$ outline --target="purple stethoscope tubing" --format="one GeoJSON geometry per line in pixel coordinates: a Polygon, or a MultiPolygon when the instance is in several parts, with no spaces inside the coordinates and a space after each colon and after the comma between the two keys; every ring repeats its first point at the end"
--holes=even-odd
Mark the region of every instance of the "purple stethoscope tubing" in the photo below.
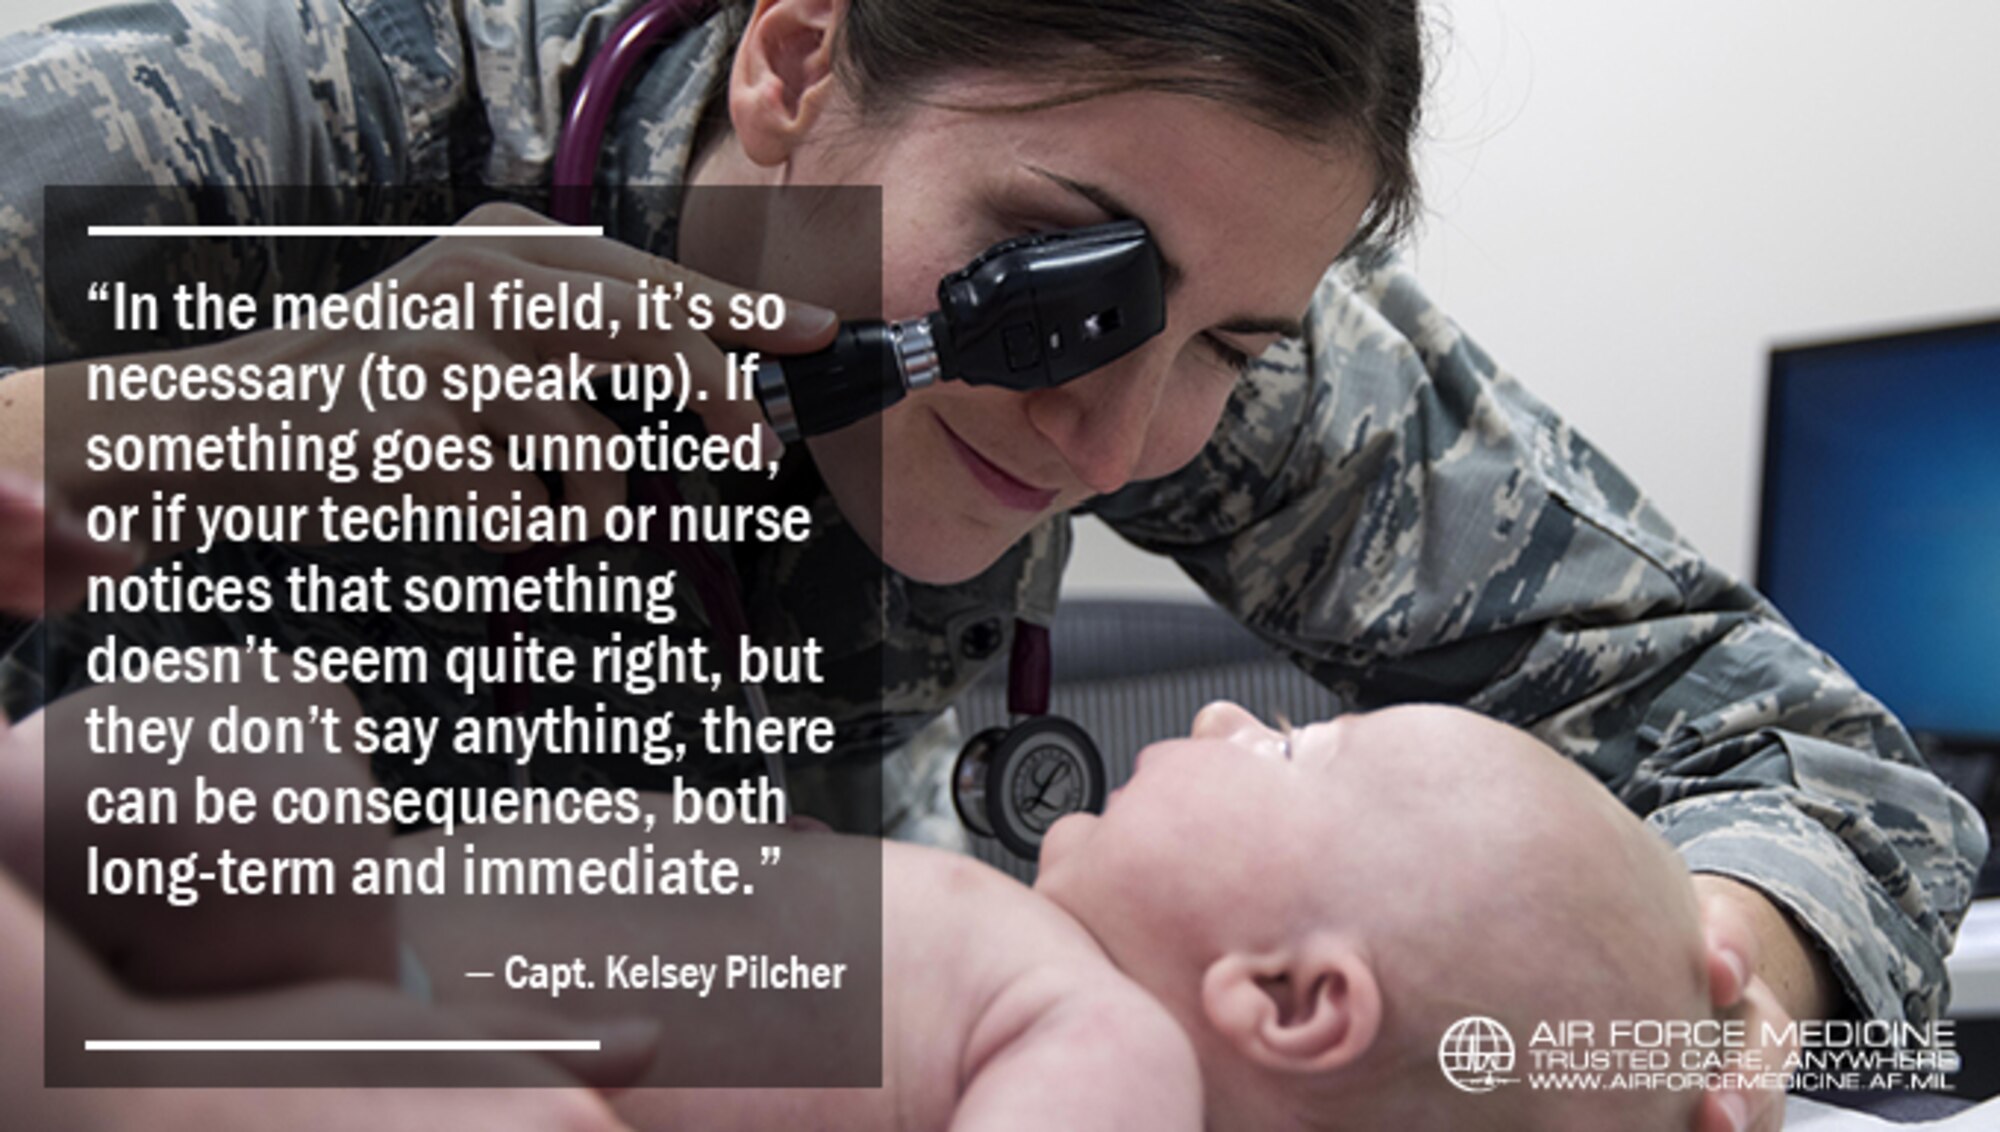
{"type": "Polygon", "coordinates": [[[552,218],[567,224],[588,224],[591,194],[603,138],[620,92],[637,63],[666,36],[691,26],[714,8],[714,0],[649,0],[620,23],[588,64],[571,101],[559,139],[553,166],[552,218]]]}
{"type": "MultiPolygon", "coordinates": [[[[649,0],[622,21],[588,64],[568,108],[555,155],[550,215],[561,223],[579,225],[589,223],[592,188],[604,135],[619,94],[635,66],[664,38],[693,25],[713,9],[715,0],[649,0]]],[[[690,556],[691,576],[719,635],[741,638],[750,634],[739,586],[711,547],[695,545],[680,548],[690,556]]],[[[545,546],[507,557],[508,574],[518,575],[560,560],[571,548],[545,546]]],[[[643,477],[639,489],[662,507],[681,502],[677,489],[667,477],[643,477]]],[[[518,714],[527,710],[528,688],[512,683],[498,689],[501,709],[518,714]]],[[[497,614],[489,619],[489,638],[526,631],[526,618],[518,614],[497,614]]],[[[761,717],[770,714],[760,689],[745,688],[754,715],[761,717]]],[[[783,788],[782,762],[773,769],[773,779],[783,788]]]]}

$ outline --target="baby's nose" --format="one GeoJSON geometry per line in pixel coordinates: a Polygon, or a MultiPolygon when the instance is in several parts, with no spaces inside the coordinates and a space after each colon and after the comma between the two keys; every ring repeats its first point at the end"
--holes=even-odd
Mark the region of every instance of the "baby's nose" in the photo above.
{"type": "Polygon", "coordinates": [[[1195,716],[1190,732],[1192,737],[1203,738],[1226,739],[1250,728],[1262,729],[1263,725],[1256,717],[1240,706],[1230,701],[1218,700],[1205,705],[1195,716]]]}

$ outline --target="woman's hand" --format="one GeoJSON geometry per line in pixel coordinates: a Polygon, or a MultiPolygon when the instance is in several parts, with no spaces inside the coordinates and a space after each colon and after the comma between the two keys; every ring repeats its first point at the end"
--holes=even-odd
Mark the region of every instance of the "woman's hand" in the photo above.
{"type": "MultiPolygon", "coordinates": [[[[1744,1022],[1747,1050],[1757,1058],[1749,1071],[1783,1076],[1789,1059],[1797,1052],[1790,1023],[1797,1019],[1827,1018],[1837,1000],[1827,961],[1782,911],[1757,889],[1724,876],[1704,874],[1693,877],[1706,938],[1712,1003],[1721,1017],[1744,1022]]],[[[1697,1117],[1697,1132],[1776,1132],[1783,1124],[1786,1097],[1782,1088],[1759,1090],[1711,1090],[1704,1098],[1697,1117]]]]}
{"type": "MultiPolygon", "coordinates": [[[[479,408],[444,397],[440,375],[448,364],[539,367],[575,356],[603,373],[609,363],[665,365],[678,377],[685,358],[690,407],[715,435],[741,436],[763,423],[755,401],[729,398],[729,348],[782,355],[816,350],[831,342],[838,323],[831,311],[787,302],[785,322],[776,330],[730,328],[731,299],[746,292],[614,240],[598,237],[497,235],[434,239],[366,285],[393,283],[398,297],[460,295],[470,284],[480,325],[492,323],[487,295],[502,280],[518,280],[524,296],[552,295],[565,284],[573,295],[602,287],[606,320],[617,319],[618,334],[573,329],[373,332],[267,330],[188,350],[120,359],[121,364],[345,365],[342,387],[330,410],[233,401],[92,403],[92,420],[59,421],[50,406],[49,478],[81,502],[146,503],[157,489],[188,490],[200,501],[255,503],[314,502],[329,494],[346,502],[387,503],[406,493],[427,504],[464,501],[472,490],[484,501],[546,502],[550,488],[535,472],[508,469],[506,437],[521,435],[616,435],[617,427],[593,405],[573,399],[497,399],[479,408]],[[364,475],[352,485],[331,485],[315,475],[234,475],[226,478],[92,475],[83,468],[81,432],[212,434],[255,421],[274,431],[287,414],[295,431],[356,437],[364,475]],[[364,473],[376,439],[397,433],[450,443],[491,444],[491,466],[417,471],[393,483],[375,483],[364,473]],[[375,399],[372,409],[358,393],[359,373],[370,354],[427,371],[427,395],[410,401],[375,399]],[[708,295],[715,321],[705,333],[692,328],[689,307],[696,294],[708,295]],[[668,330],[639,331],[642,300],[651,326],[667,322],[668,330]]],[[[569,471],[559,477],[563,500],[584,506],[595,521],[624,498],[625,476],[610,471],[569,471]]],[[[458,227],[559,226],[518,205],[494,204],[469,212],[458,227]]]]}
{"type": "Polygon", "coordinates": [[[49,512],[47,499],[39,483],[0,471],[0,612],[30,619],[41,617],[46,611],[65,609],[81,601],[91,574],[125,574],[137,563],[134,549],[121,545],[95,542],[87,537],[80,520],[67,511],[49,512]]]}

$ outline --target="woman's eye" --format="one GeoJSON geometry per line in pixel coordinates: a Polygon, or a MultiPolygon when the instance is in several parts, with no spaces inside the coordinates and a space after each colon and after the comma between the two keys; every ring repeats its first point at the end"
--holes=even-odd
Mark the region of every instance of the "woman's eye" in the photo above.
{"type": "Polygon", "coordinates": [[[1250,355],[1211,335],[1202,335],[1201,341],[1213,360],[1232,374],[1239,376],[1245,372],[1254,360],[1250,355]]]}
{"type": "Polygon", "coordinates": [[[1054,225],[1023,220],[1003,219],[982,227],[974,236],[975,243],[967,246],[961,266],[969,263],[1001,244],[1014,240],[1058,230],[1054,225]]]}
{"type": "Polygon", "coordinates": [[[1038,235],[1063,229],[1063,225],[1036,213],[1012,211],[995,217],[991,229],[995,242],[1038,235]]]}

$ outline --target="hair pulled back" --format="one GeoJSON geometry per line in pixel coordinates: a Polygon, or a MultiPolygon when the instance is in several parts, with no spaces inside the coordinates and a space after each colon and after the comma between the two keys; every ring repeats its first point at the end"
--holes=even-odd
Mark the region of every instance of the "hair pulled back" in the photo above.
{"type": "MultiPolygon", "coordinates": [[[[997,71],[1053,81],[1055,94],[1031,104],[957,109],[1005,113],[1073,102],[1122,91],[1162,90],[1215,99],[1267,127],[1317,143],[1355,148],[1370,162],[1376,179],[1374,197],[1350,248],[1387,246],[1406,233],[1417,213],[1419,196],[1412,152],[1424,88],[1424,50],[1417,0],[850,0],[837,45],[836,67],[865,115],[879,117],[930,98],[942,81],[968,71],[997,71]]],[[[738,22],[748,13],[748,0],[732,0],[730,13],[738,22]]]]}

